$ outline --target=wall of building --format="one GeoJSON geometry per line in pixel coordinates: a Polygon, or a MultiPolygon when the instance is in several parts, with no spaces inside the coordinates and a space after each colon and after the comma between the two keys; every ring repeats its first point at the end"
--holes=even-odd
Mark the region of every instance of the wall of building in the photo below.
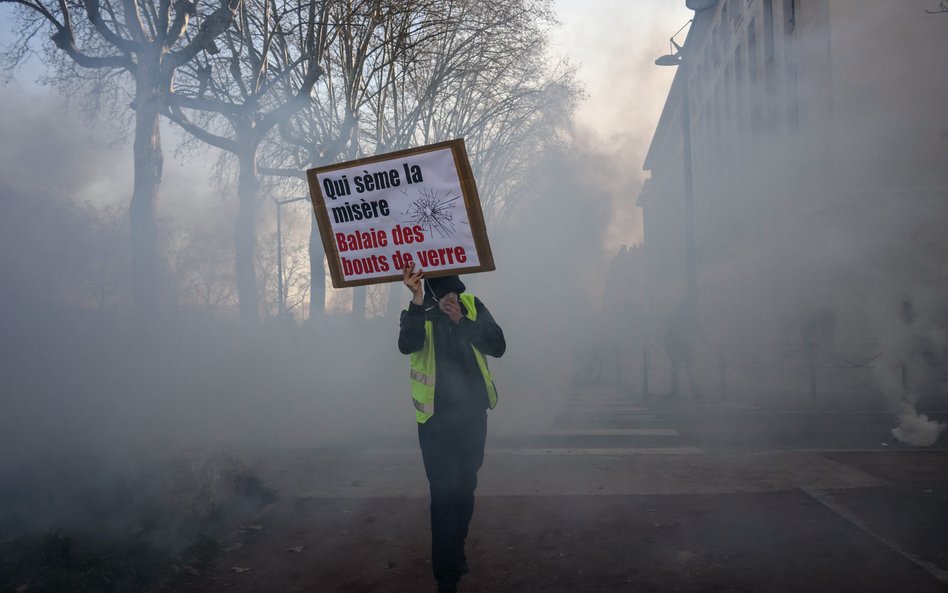
{"type": "Polygon", "coordinates": [[[653,177],[642,196],[649,277],[657,319],[684,298],[684,197],[681,105],[685,92],[690,106],[698,280],[698,305],[709,336],[717,343],[761,343],[800,340],[799,320],[811,310],[833,310],[838,320],[835,340],[876,340],[904,298],[934,301],[935,286],[948,280],[944,255],[948,249],[948,168],[944,164],[948,149],[948,71],[942,63],[948,52],[948,21],[924,13],[925,3],[881,0],[723,0],[712,10],[697,14],[683,61],[645,164],[653,177]]]}

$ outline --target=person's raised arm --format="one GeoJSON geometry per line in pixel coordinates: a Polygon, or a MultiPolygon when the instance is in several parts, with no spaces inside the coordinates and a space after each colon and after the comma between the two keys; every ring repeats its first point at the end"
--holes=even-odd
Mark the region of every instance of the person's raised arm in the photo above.
{"type": "Polygon", "coordinates": [[[498,358],[505,354],[506,346],[504,333],[482,302],[475,296],[476,320],[472,321],[466,317],[462,317],[460,325],[469,341],[483,354],[498,358]]]}
{"type": "Polygon", "coordinates": [[[410,354],[421,350],[424,346],[425,334],[424,323],[425,319],[423,306],[424,298],[424,293],[422,285],[423,270],[415,272],[413,263],[403,268],[403,282],[413,294],[408,310],[401,313],[398,343],[399,351],[404,354],[410,354]]]}

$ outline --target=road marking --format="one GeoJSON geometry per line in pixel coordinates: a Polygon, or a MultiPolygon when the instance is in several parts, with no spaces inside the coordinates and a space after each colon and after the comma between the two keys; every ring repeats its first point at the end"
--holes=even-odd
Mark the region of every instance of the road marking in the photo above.
{"type": "Polygon", "coordinates": [[[801,490],[833,512],[863,531],[890,549],[918,566],[936,579],[944,583],[948,583],[948,572],[937,565],[921,558],[904,550],[890,540],[879,534],[848,510],[833,497],[824,491],[802,487],[801,490]]]}
{"type": "Polygon", "coordinates": [[[610,456],[649,455],[704,455],[704,451],[699,448],[683,446],[685,447],[632,447],[610,448],[547,448],[487,449],[487,454],[506,455],[535,455],[539,456],[546,455],[593,455],[610,456]]]}
{"type": "MultiPolygon", "coordinates": [[[[563,455],[568,456],[586,455],[609,456],[654,455],[705,455],[704,451],[697,447],[681,446],[683,447],[646,447],[598,448],[488,448],[484,451],[488,455],[547,456],[563,455]]],[[[362,451],[361,455],[367,457],[408,456],[416,457],[420,455],[420,448],[370,448],[362,451]]]]}
{"type": "Polygon", "coordinates": [[[650,412],[647,407],[636,405],[617,402],[604,402],[579,401],[568,404],[566,407],[570,410],[586,409],[593,410],[604,410],[617,411],[619,410],[631,412],[650,412]]]}
{"type": "Polygon", "coordinates": [[[619,416],[624,417],[631,417],[644,419],[653,421],[657,419],[654,414],[643,411],[633,410],[629,410],[622,408],[587,408],[569,408],[564,411],[568,415],[599,415],[611,417],[619,416]]]}
{"type": "MultiPolygon", "coordinates": [[[[781,449],[775,451],[794,453],[813,453],[817,454],[854,453],[869,453],[904,454],[918,453],[919,449],[897,443],[893,447],[882,446],[871,448],[803,448],[781,449]]],[[[945,447],[940,445],[931,447],[925,449],[925,451],[932,452],[944,453],[948,451],[945,447]]]]}
{"type": "Polygon", "coordinates": [[[577,428],[564,428],[562,429],[554,429],[553,436],[644,436],[667,437],[677,437],[681,436],[677,430],[665,428],[630,428],[626,429],[598,428],[591,428],[587,429],[577,428]]]}

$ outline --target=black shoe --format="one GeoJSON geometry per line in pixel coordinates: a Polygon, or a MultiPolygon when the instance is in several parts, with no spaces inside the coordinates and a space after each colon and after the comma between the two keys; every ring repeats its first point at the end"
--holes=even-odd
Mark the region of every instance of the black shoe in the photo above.
{"type": "Polygon", "coordinates": [[[457,593],[457,584],[439,584],[437,589],[437,593],[457,593]]]}

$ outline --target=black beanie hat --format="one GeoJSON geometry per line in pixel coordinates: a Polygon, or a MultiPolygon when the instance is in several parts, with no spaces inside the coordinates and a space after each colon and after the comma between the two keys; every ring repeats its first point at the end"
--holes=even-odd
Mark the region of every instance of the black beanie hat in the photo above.
{"type": "Polygon", "coordinates": [[[433,298],[438,299],[449,293],[454,292],[460,295],[466,288],[464,284],[457,275],[430,278],[425,278],[423,283],[426,295],[432,296],[433,298]]]}

